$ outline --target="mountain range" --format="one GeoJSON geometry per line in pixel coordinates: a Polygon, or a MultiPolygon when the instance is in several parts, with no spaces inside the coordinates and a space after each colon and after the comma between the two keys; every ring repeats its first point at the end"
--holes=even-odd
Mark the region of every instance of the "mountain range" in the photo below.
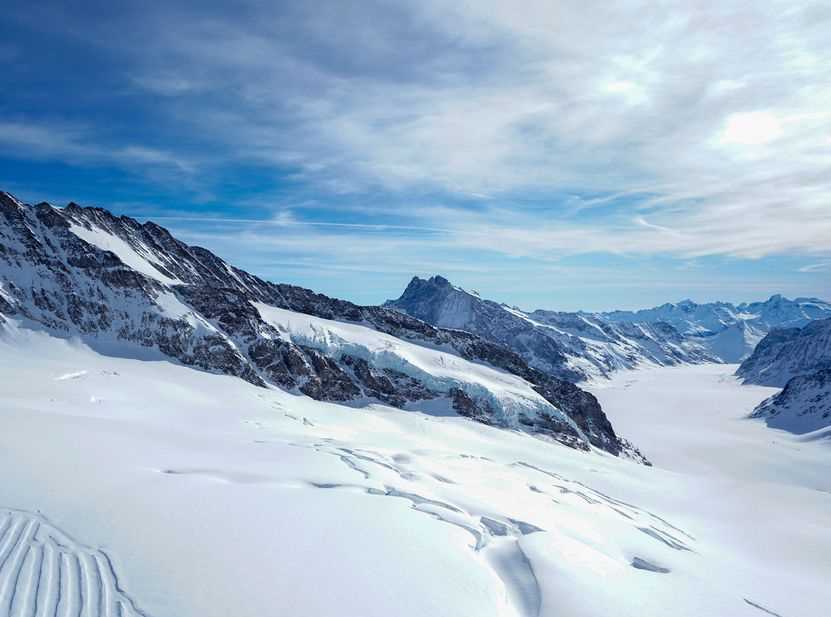
{"type": "Polygon", "coordinates": [[[734,304],[723,302],[697,304],[689,300],[638,311],[618,311],[599,313],[540,310],[528,311],[482,298],[477,293],[464,290],[439,275],[427,279],[413,278],[401,296],[384,304],[439,327],[466,330],[511,348],[536,368],[575,381],[607,376],[615,370],[649,364],[665,366],[683,363],[719,362],[735,363],[750,354],[757,343],[773,328],[801,326],[813,320],[831,316],[831,304],[814,298],[798,298],[793,301],[776,294],[764,302],[734,304]]]}
{"type": "Polygon", "coordinates": [[[305,614],[517,616],[634,614],[820,615],[827,602],[828,526],[814,525],[810,534],[792,534],[794,522],[821,521],[828,510],[828,449],[805,441],[828,433],[830,320],[820,300],[776,298],[748,305],[667,305],[646,311],[603,313],[529,312],[483,299],[440,278],[414,279],[400,299],[383,306],[361,306],[291,285],[268,282],[176,238],[161,226],[78,205],[27,204],[0,192],[0,361],[2,412],[0,464],[10,470],[0,501],[0,615],[266,615],[283,606],[305,614]],[[753,412],[771,425],[800,435],[774,434],[760,423],[738,421],[774,389],[739,383],[714,349],[747,342],[747,332],[768,332],[738,372],[747,381],[786,386],[753,412]],[[618,427],[645,449],[650,460],[618,433],[618,427]],[[766,559],[759,559],[758,537],[765,537],[766,559]]]}
{"type": "MultiPolygon", "coordinates": [[[[233,266],[206,249],[182,243],[161,226],[71,203],[61,209],[46,203],[26,205],[8,193],[0,192],[0,327],[30,328],[81,341],[102,353],[118,356],[164,359],[206,371],[232,375],[262,387],[277,387],[318,400],[361,406],[379,403],[441,415],[459,414],[489,425],[527,432],[585,450],[591,446],[644,461],[635,447],[617,434],[594,396],[574,383],[608,376],[615,370],[650,365],[736,361],[750,351],[758,339],[771,332],[759,352],[799,331],[794,328],[831,314],[831,305],[818,299],[775,296],[764,302],[695,304],[689,300],[640,311],[586,312],[528,311],[491,301],[453,285],[444,277],[413,278],[401,297],[382,306],[361,306],[295,286],[268,282],[233,266]]],[[[754,361],[751,357],[739,372],[746,380],[754,361]]],[[[787,381],[782,373],[775,386],[787,381]]]]}
{"type": "Polygon", "coordinates": [[[162,227],[71,203],[61,209],[46,203],[28,206],[7,193],[0,193],[0,324],[9,329],[28,327],[66,338],[76,338],[105,354],[166,359],[206,371],[237,376],[257,386],[277,387],[316,399],[360,406],[375,402],[442,415],[459,414],[487,424],[528,432],[586,450],[591,445],[615,455],[629,455],[642,460],[637,450],[617,435],[594,396],[567,381],[528,365],[518,353],[470,332],[439,328],[390,308],[360,306],[294,286],[267,282],[230,265],[206,249],[181,243],[162,227]]]}

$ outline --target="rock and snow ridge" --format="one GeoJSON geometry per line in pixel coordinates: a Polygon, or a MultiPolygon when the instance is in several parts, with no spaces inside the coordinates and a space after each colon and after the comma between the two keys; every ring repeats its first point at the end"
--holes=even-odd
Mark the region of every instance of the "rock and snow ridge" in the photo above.
{"type": "Polygon", "coordinates": [[[519,354],[469,332],[439,328],[391,309],[359,306],[289,285],[269,283],[228,264],[206,249],[182,243],[160,226],[114,215],[103,209],[77,206],[26,205],[7,193],[0,193],[0,327],[41,329],[63,338],[79,338],[97,350],[113,355],[165,358],[207,371],[237,376],[257,386],[274,386],[316,399],[360,405],[375,401],[395,406],[463,415],[488,424],[549,437],[585,450],[590,444],[615,455],[627,454],[642,459],[632,446],[617,436],[594,397],[571,383],[529,366],[519,354]]]}
{"type": "Polygon", "coordinates": [[[741,364],[736,374],[746,382],[755,384],[782,387],[793,377],[807,375],[819,370],[831,368],[831,318],[813,321],[800,328],[785,328],[772,330],[757,346],[752,355],[741,364]]]}
{"type": "Polygon", "coordinates": [[[729,363],[742,361],[750,355],[760,340],[774,328],[802,327],[811,321],[831,317],[831,304],[816,298],[802,298],[788,299],[777,293],[764,301],[737,304],[722,302],[698,304],[687,299],[676,304],[668,303],[658,307],[636,311],[616,311],[600,314],[604,319],[618,323],[622,322],[631,323],[635,322],[648,323],[661,322],[670,324],[690,341],[698,342],[720,360],[729,363]]]}
{"type": "Polygon", "coordinates": [[[725,303],[697,304],[688,300],[651,309],[597,313],[538,310],[528,312],[488,300],[454,285],[439,275],[426,280],[415,276],[400,297],[384,304],[437,326],[467,330],[489,339],[509,346],[531,365],[573,381],[599,376],[608,377],[613,371],[643,365],[670,365],[707,362],[735,362],[747,355],[770,328],[785,325],[803,325],[809,321],[831,315],[831,305],[820,300],[800,298],[792,301],[775,295],[769,301],[736,305],[725,303]]]}
{"type": "Polygon", "coordinates": [[[817,437],[828,436],[828,430],[831,426],[831,369],[822,369],[809,374],[796,376],[788,381],[782,391],[760,403],[752,412],[750,417],[764,419],[768,426],[800,435],[815,433],[817,437]]]}
{"type": "Polygon", "coordinates": [[[821,432],[831,427],[831,319],[821,319],[809,323],[801,328],[774,329],[759,343],[752,355],[741,364],[736,373],[745,383],[784,387],[781,392],[762,402],[752,413],[751,417],[764,418],[769,426],[786,430],[798,434],[821,432]]]}

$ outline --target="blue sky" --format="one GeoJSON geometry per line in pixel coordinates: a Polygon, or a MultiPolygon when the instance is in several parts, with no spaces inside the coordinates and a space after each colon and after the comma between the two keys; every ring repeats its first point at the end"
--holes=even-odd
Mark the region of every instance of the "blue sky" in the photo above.
{"type": "Polygon", "coordinates": [[[158,221],[192,244],[200,244],[258,275],[369,304],[397,296],[412,275],[443,274],[460,285],[523,308],[590,309],[631,308],[683,299],[748,301],[776,294],[831,297],[831,36],[831,8],[824,2],[613,3],[530,1],[519,10],[510,2],[321,2],[164,3],[16,3],[5,4],[0,23],[0,184],[26,201],[77,202],[158,221]]]}

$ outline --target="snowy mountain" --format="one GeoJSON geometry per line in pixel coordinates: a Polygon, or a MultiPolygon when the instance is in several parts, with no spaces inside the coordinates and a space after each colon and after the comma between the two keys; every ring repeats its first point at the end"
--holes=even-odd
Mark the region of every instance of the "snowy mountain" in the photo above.
{"type": "Polygon", "coordinates": [[[755,408],[750,417],[763,418],[769,427],[782,429],[799,435],[831,428],[831,369],[822,369],[812,373],[791,378],[781,392],[767,399],[755,408]]]}
{"type": "Polygon", "coordinates": [[[530,365],[569,380],[577,381],[597,376],[608,377],[612,371],[642,365],[671,365],[706,362],[737,362],[748,355],[771,327],[799,324],[831,315],[831,305],[820,300],[800,298],[792,301],[776,295],[767,301],[736,306],[728,303],[696,304],[688,300],[651,309],[602,313],[576,313],[539,310],[528,312],[488,300],[454,285],[440,275],[426,280],[415,276],[398,300],[391,300],[384,304],[439,327],[465,330],[510,347],[524,358],[530,365]]]}
{"type": "Polygon", "coordinates": [[[614,370],[634,367],[644,363],[667,365],[717,360],[700,345],[688,342],[674,327],[664,323],[611,323],[594,314],[557,312],[540,310],[529,312],[481,298],[477,295],[455,286],[443,277],[435,276],[427,280],[414,277],[399,299],[387,302],[385,306],[396,309],[440,327],[460,329],[475,333],[492,341],[509,346],[531,365],[543,371],[555,373],[565,379],[579,380],[598,375],[607,376],[614,370]]]}
{"type": "MultiPolygon", "coordinates": [[[[827,578],[831,528],[823,524],[830,506],[829,449],[788,434],[773,441],[761,423],[736,422],[774,390],[740,383],[725,365],[651,366],[590,383],[593,395],[531,367],[516,353],[467,331],[440,328],[388,308],[358,306],[296,287],[272,284],[231,266],[204,249],[185,245],[157,226],[85,207],[28,206],[0,193],[0,468],[11,470],[0,484],[0,616],[85,615],[137,617],[305,615],[533,617],[624,615],[787,615],[824,616],[831,599],[827,578]],[[599,452],[585,455],[586,442],[623,455],[630,451],[611,428],[598,399],[613,419],[655,452],[655,467],[599,452]],[[811,533],[792,533],[795,520],[811,533]],[[577,448],[553,446],[548,436],[577,448]]],[[[592,319],[569,326],[593,334],[592,319]]],[[[538,313],[539,325],[567,318],[538,313]]]]}
{"type": "Polygon", "coordinates": [[[769,426],[800,434],[808,433],[831,427],[831,319],[821,319],[809,323],[801,328],[774,329],[759,343],[752,355],[741,364],[736,373],[745,383],[784,387],[782,391],[762,402],[752,413],[751,417],[764,418],[769,426]]]}
{"type": "Polygon", "coordinates": [[[0,321],[7,331],[22,328],[44,330],[55,336],[81,340],[92,348],[111,355],[166,359],[211,372],[233,375],[258,386],[275,386],[319,400],[343,402],[355,406],[376,402],[439,414],[459,414],[495,426],[531,432],[586,450],[590,444],[614,454],[637,454],[614,430],[594,397],[573,385],[529,366],[518,354],[470,333],[438,328],[394,310],[356,305],[297,287],[266,282],[228,264],[204,248],[185,245],[160,226],[113,215],[100,208],[83,208],[73,203],[61,209],[46,203],[28,207],[7,193],[0,193],[0,321]]]}
{"type": "Polygon", "coordinates": [[[687,299],[676,304],[668,303],[654,308],[635,311],[615,311],[600,314],[604,319],[617,323],[667,323],[674,327],[691,342],[697,342],[715,356],[726,362],[738,362],[749,356],[760,340],[773,328],[800,327],[813,320],[831,317],[831,304],[815,298],[798,298],[791,300],[777,294],[762,302],[734,304],[722,302],[699,304],[687,299]]]}
{"type": "Polygon", "coordinates": [[[831,318],[811,322],[801,328],[792,328],[774,329],[758,344],[752,355],[741,364],[736,373],[741,378],[748,383],[783,387],[793,377],[807,375],[819,370],[831,368],[831,318]]]}

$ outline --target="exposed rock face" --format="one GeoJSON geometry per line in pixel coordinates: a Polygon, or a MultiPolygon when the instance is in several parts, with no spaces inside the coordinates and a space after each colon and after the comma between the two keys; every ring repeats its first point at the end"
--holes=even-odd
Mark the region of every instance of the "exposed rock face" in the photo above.
{"type": "Polygon", "coordinates": [[[751,417],[765,419],[768,426],[785,430],[798,434],[809,433],[831,427],[831,369],[823,369],[807,375],[797,376],[789,380],[781,392],[763,401],[752,413],[751,417]]]}
{"type": "Polygon", "coordinates": [[[689,341],[672,326],[662,322],[646,323],[610,322],[595,314],[543,311],[526,312],[482,298],[455,286],[439,275],[426,280],[414,277],[400,298],[384,304],[439,327],[460,329],[475,333],[484,338],[509,347],[533,367],[569,381],[578,381],[593,376],[605,376],[617,369],[634,367],[644,362],[662,365],[670,365],[687,362],[718,361],[706,349],[696,342],[689,341]]]}
{"type": "Polygon", "coordinates": [[[87,344],[115,353],[151,352],[203,370],[237,376],[259,386],[276,386],[321,400],[347,402],[378,401],[400,407],[418,401],[447,398],[458,412],[479,421],[544,435],[573,446],[586,448],[589,443],[616,455],[641,456],[630,445],[618,437],[594,397],[571,384],[528,365],[522,356],[504,346],[471,333],[437,327],[393,309],[359,306],[294,286],[270,283],[231,266],[205,249],[184,244],[158,225],[115,216],[100,208],[83,208],[73,203],[60,210],[46,203],[27,207],[7,193],[0,193],[0,324],[45,329],[56,335],[82,338],[87,344]],[[256,303],[335,321],[353,323],[416,345],[453,354],[468,361],[486,365],[525,380],[530,393],[540,399],[532,411],[517,415],[517,425],[509,424],[499,396],[460,383],[445,391],[416,371],[406,372],[342,350],[334,353],[294,342],[288,334],[262,318],[256,303]]]}
{"type": "Polygon", "coordinates": [[[831,318],[811,322],[801,328],[773,329],[758,345],[751,356],[741,364],[736,374],[747,383],[785,387],[782,391],[761,403],[752,413],[752,417],[764,418],[769,426],[801,434],[831,427],[831,318]]]}
{"type": "Polygon", "coordinates": [[[758,344],[752,355],[741,364],[736,374],[748,383],[773,386],[783,386],[793,377],[810,374],[819,370],[831,368],[831,319],[824,319],[811,322],[801,328],[792,328],[774,329],[758,344]]]}

